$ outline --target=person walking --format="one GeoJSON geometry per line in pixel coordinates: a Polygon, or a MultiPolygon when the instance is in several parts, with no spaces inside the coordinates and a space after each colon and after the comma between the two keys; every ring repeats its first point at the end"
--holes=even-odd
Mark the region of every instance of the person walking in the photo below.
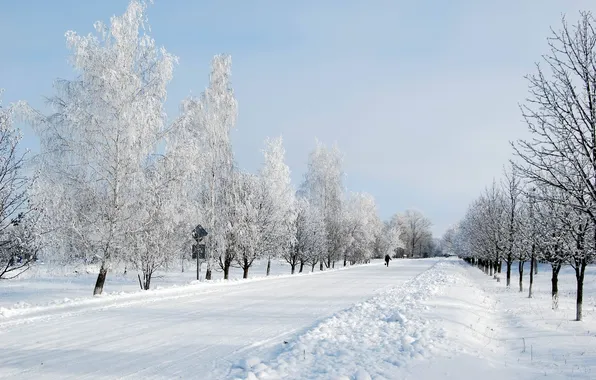
{"type": "Polygon", "coordinates": [[[386,254],[385,259],[385,264],[388,268],[389,262],[391,259],[390,255],[386,254]]]}

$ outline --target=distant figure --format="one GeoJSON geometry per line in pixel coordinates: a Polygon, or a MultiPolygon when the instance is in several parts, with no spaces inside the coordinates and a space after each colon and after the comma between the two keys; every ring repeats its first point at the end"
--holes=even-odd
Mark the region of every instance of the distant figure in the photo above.
{"type": "Polygon", "coordinates": [[[390,255],[387,254],[385,257],[385,264],[388,268],[389,262],[391,259],[390,255]]]}

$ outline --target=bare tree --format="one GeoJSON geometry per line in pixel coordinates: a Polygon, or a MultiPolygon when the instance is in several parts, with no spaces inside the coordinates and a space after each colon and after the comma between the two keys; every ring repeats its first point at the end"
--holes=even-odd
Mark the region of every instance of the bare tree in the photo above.
{"type": "Polygon", "coordinates": [[[507,241],[505,250],[506,276],[506,286],[510,287],[511,279],[511,270],[515,257],[514,253],[515,241],[519,234],[519,202],[519,198],[522,190],[521,185],[521,180],[514,166],[510,170],[505,172],[505,180],[503,184],[504,193],[506,197],[507,227],[507,241]]]}
{"type": "MultiPolygon", "coordinates": [[[[537,74],[528,76],[530,96],[522,107],[523,114],[532,136],[531,140],[521,140],[513,145],[517,155],[521,160],[521,164],[516,165],[520,172],[532,182],[554,187],[560,189],[569,195],[570,206],[586,214],[593,226],[596,225],[596,144],[596,32],[594,28],[594,17],[588,12],[582,12],[576,25],[570,27],[564,17],[561,31],[553,31],[548,41],[550,50],[543,58],[547,71],[537,64],[537,74]]],[[[581,320],[581,308],[583,289],[583,274],[586,266],[593,258],[593,248],[584,247],[585,255],[577,264],[576,272],[577,288],[577,319],[581,320]]],[[[594,227],[588,231],[596,231],[594,227]]]]}
{"type": "MultiPolygon", "coordinates": [[[[0,279],[9,279],[17,276],[29,268],[29,266],[36,258],[37,249],[35,245],[35,220],[34,215],[30,214],[31,208],[29,201],[28,189],[32,181],[24,175],[25,153],[19,152],[18,145],[21,138],[20,132],[13,127],[13,118],[15,111],[15,107],[2,108],[0,99],[0,246],[0,279]]],[[[0,98],[3,92],[0,88],[0,98]]]]}

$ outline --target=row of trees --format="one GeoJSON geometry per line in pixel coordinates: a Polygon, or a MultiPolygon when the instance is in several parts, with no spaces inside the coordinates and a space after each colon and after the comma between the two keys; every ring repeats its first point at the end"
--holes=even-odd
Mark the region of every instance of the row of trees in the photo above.
{"type": "MultiPolygon", "coordinates": [[[[207,257],[206,280],[212,279],[214,270],[221,270],[227,280],[231,266],[241,267],[245,278],[256,259],[268,260],[267,275],[273,258],[283,258],[290,264],[292,273],[307,267],[333,268],[339,260],[345,265],[369,261],[373,255],[391,254],[404,244],[411,254],[421,255],[431,239],[430,222],[419,213],[410,211],[385,223],[379,219],[374,198],[367,194],[346,192],[343,181],[342,156],[337,147],[329,148],[318,142],[308,158],[308,167],[304,180],[297,192],[292,186],[282,138],[266,139],[263,152],[264,164],[257,174],[243,172],[236,166],[230,135],[236,124],[237,104],[231,85],[231,57],[219,54],[213,58],[208,88],[199,96],[186,98],[181,104],[179,116],[169,123],[164,112],[166,88],[172,77],[177,58],[156,44],[147,33],[146,4],[140,0],[133,0],[123,15],[112,17],[110,25],[95,23],[96,34],[84,36],[69,31],[66,35],[72,64],[78,75],[75,79],[55,81],[56,94],[47,100],[54,113],[47,115],[21,103],[0,115],[1,126],[9,137],[0,144],[5,161],[12,165],[0,182],[10,189],[12,203],[5,203],[3,211],[12,234],[28,234],[32,225],[30,236],[20,239],[46,255],[66,261],[96,262],[101,266],[93,294],[101,293],[108,273],[115,263],[122,262],[142,272],[142,287],[148,290],[153,273],[166,265],[189,256],[193,242],[192,232],[199,223],[207,230],[206,247],[207,257]],[[18,139],[10,121],[16,110],[32,124],[40,139],[40,153],[31,161],[36,174],[28,179],[21,176],[22,159],[14,153],[18,139]]],[[[15,249],[8,247],[2,262],[9,271],[25,268],[30,256],[20,259],[21,267],[15,265],[15,249]]],[[[5,241],[18,240],[5,234],[5,241]]]]}
{"type": "MultiPolygon", "coordinates": [[[[537,65],[536,74],[528,76],[530,96],[521,108],[532,138],[513,143],[515,157],[501,184],[494,183],[470,207],[464,219],[444,237],[455,252],[478,264],[490,275],[495,271],[500,272],[502,261],[506,264],[507,286],[510,286],[512,264],[517,260],[519,271],[519,290],[523,291],[523,264],[529,261],[532,269],[538,260],[550,263],[552,270],[552,301],[554,310],[558,307],[558,275],[562,266],[568,264],[574,268],[577,285],[576,320],[582,320],[583,286],[586,267],[596,258],[596,38],[595,21],[591,13],[582,13],[578,23],[570,27],[564,18],[562,29],[549,38],[550,52],[544,56],[542,65],[537,65]]],[[[531,298],[534,271],[530,271],[529,295],[531,298]]]]}

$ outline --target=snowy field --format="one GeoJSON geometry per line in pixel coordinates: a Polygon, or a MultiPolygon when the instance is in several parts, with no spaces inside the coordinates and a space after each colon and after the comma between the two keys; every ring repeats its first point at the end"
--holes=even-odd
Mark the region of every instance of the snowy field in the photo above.
{"type": "MultiPolygon", "coordinates": [[[[586,274],[585,321],[574,323],[574,276],[567,267],[560,275],[560,311],[550,310],[550,274],[548,266],[540,267],[535,282],[534,299],[518,291],[515,275],[512,290],[457,259],[428,259],[423,260],[393,260],[388,269],[378,262],[346,269],[300,276],[287,276],[287,266],[277,263],[271,269],[275,277],[239,281],[191,284],[192,272],[185,272],[186,278],[170,274],[154,282],[163,289],[147,292],[136,291],[133,273],[126,276],[111,275],[106,285],[109,296],[90,297],[94,277],[86,274],[48,277],[39,272],[17,281],[0,283],[5,314],[0,317],[0,332],[3,344],[0,350],[0,378],[95,379],[99,378],[152,379],[192,378],[203,379],[484,379],[596,379],[596,311],[594,298],[596,272],[591,266],[586,274]],[[14,303],[24,302],[15,310],[14,303]]],[[[264,275],[264,266],[252,272],[255,276],[264,275]]]]}
{"type": "MultiPolygon", "coordinates": [[[[33,306],[46,306],[83,301],[90,301],[99,268],[94,266],[61,267],[57,265],[40,264],[33,267],[14,280],[0,282],[0,317],[18,313],[20,309],[29,309],[33,306]]],[[[132,293],[141,293],[136,271],[129,269],[125,275],[123,266],[109,272],[102,297],[126,296],[132,293]]],[[[151,290],[177,287],[190,284],[196,281],[196,262],[185,262],[183,273],[180,266],[166,271],[156,272],[151,281],[151,290]]],[[[249,279],[257,279],[265,277],[267,261],[256,261],[250,269],[249,274],[249,279]]],[[[290,275],[290,268],[288,264],[282,261],[271,261],[271,276],[290,275]]],[[[242,279],[242,270],[238,268],[230,268],[230,283],[242,279]]],[[[219,269],[213,272],[213,282],[222,282],[223,274],[219,269]]],[[[205,263],[201,269],[201,280],[204,276],[205,263]]],[[[319,270],[317,265],[315,272],[319,270]]]]}

